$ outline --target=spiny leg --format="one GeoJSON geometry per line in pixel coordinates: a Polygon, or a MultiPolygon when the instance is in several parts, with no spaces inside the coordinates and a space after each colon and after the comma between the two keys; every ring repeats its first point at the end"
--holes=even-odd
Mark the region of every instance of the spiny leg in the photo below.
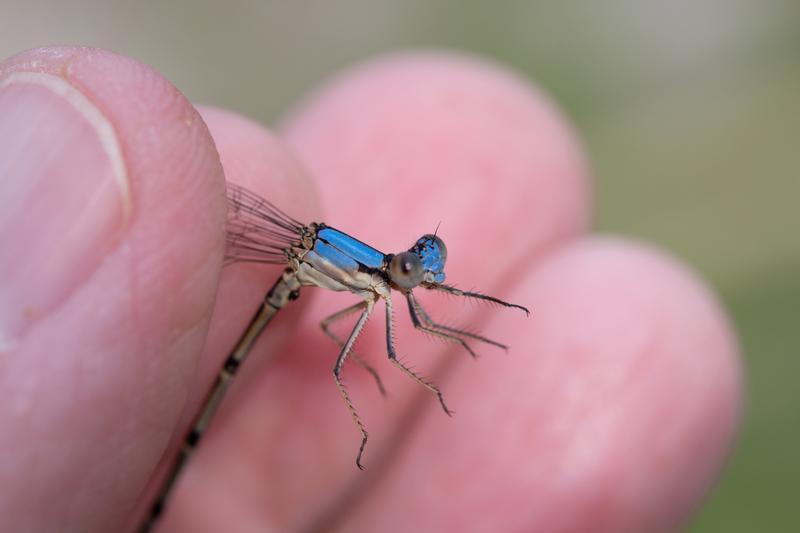
{"type": "MultiPolygon", "coordinates": [[[[348,307],[330,315],[320,322],[320,327],[326,335],[335,341],[340,348],[344,347],[344,343],[330,328],[331,324],[357,311],[366,307],[367,303],[362,301],[348,307]]],[[[351,351],[350,356],[361,366],[372,375],[375,381],[381,395],[386,397],[386,390],[379,375],[376,370],[363,359],[354,351],[351,351]]]]}
{"type": "Polygon", "coordinates": [[[439,388],[435,385],[416,373],[401,362],[398,358],[394,348],[393,311],[391,296],[385,297],[386,307],[386,320],[387,350],[390,361],[410,377],[425,387],[437,396],[444,411],[448,416],[452,416],[453,412],[446,406],[443,396],[439,388]]]}
{"type": "Polygon", "coordinates": [[[333,370],[335,382],[356,425],[362,437],[362,440],[356,460],[357,467],[362,470],[364,469],[360,462],[368,437],[366,429],[357,413],[351,400],[341,380],[340,376],[343,365],[351,351],[353,345],[368,319],[372,311],[374,304],[373,300],[365,301],[365,308],[341,350],[333,370]]]}
{"type": "Polygon", "coordinates": [[[476,355],[461,337],[464,337],[482,342],[507,350],[508,346],[473,332],[451,327],[434,322],[409,290],[406,296],[409,306],[409,311],[416,328],[420,317],[427,328],[417,328],[430,333],[437,334],[441,336],[460,343],[474,358],[476,355]],[[437,331],[429,331],[432,329],[437,331]]]}
{"type": "Polygon", "coordinates": [[[409,311],[414,327],[419,330],[424,332],[444,339],[448,341],[459,343],[473,358],[477,358],[477,355],[463,339],[440,330],[436,328],[436,323],[433,328],[423,311],[420,307],[420,313],[427,322],[423,324],[416,310],[418,304],[409,291],[406,296],[409,311]]]}
{"type": "Polygon", "coordinates": [[[531,314],[529,310],[523,306],[507,302],[494,297],[477,292],[461,290],[451,286],[439,283],[424,284],[426,288],[439,291],[458,296],[481,300],[506,307],[520,309],[528,315],[531,314]]]}

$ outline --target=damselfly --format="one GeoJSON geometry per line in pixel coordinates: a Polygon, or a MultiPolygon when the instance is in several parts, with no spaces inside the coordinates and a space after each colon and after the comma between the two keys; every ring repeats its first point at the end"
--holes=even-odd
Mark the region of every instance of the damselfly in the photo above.
{"type": "Polygon", "coordinates": [[[394,348],[392,288],[402,294],[406,301],[413,325],[416,329],[461,345],[471,356],[476,356],[467,341],[478,341],[506,349],[504,345],[475,333],[434,322],[412,293],[417,287],[485,301],[528,312],[526,308],[481,293],[461,290],[444,283],[447,250],[442,239],[434,234],[422,235],[409,250],[394,254],[386,254],[324,223],[302,224],[256,194],[240,186],[228,184],[228,221],[226,233],[226,263],[249,262],[286,265],[284,271],[269,291],[223,366],[192,427],[151,512],[141,531],[148,531],[159,515],[179,473],[206,430],[232,379],[266,325],[286,303],[297,298],[302,286],[316,286],[335,291],[348,291],[358,296],[361,300],[321,321],[322,330],[340,345],[340,352],[333,369],[334,381],[362,437],[355,463],[362,470],[361,459],[369,436],[341,380],[341,371],[347,359],[352,358],[371,373],[383,392],[378,373],[352,351],[353,345],[373,311],[376,302],[383,300],[385,304],[387,350],[390,361],[403,372],[436,395],[445,413],[451,415],[439,388],[400,361],[394,348]],[[358,312],[360,316],[348,337],[343,341],[330,329],[331,323],[358,312]]]}

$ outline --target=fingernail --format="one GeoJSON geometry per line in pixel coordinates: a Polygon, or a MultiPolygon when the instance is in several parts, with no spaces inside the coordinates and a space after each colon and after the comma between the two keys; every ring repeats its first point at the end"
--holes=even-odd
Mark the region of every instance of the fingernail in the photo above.
{"type": "Polygon", "coordinates": [[[111,123],[89,99],[62,78],[48,74],[19,72],[0,78],[0,350],[7,349],[19,342],[29,328],[57,307],[94,272],[125,226],[130,209],[128,181],[119,141],[111,123]]]}

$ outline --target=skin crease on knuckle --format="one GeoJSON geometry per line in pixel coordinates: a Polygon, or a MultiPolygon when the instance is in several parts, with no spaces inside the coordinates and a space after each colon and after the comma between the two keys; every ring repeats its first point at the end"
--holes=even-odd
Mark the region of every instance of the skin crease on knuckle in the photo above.
{"type": "MultiPolygon", "coordinates": [[[[726,455],[738,412],[737,350],[723,313],[692,274],[638,244],[582,238],[589,219],[590,195],[585,161],[572,132],[549,101],[510,71],[483,61],[462,56],[424,53],[386,57],[347,72],[299,106],[281,127],[281,138],[271,138],[234,117],[204,112],[217,143],[228,180],[248,182],[242,174],[282,169],[266,178],[292,207],[297,193],[316,186],[325,209],[325,220],[385,250],[399,250],[440,222],[449,253],[448,278],[492,293],[520,300],[534,311],[530,320],[451,300],[431,302],[432,312],[475,324],[512,347],[508,356],[488,352],[477,363],[414,332],[399,334],[398,347],[412,360],[448,359],[436,376],[459,415],[446,421],[432,399],[389,366],[378,367],[392,396],[386,401],[370,397],[369,382],[354,369],[347,377],[361,400],[359,408],[371,431],[369,472],[361,476],[350,460],[357,438],[329,375],[335,351],[316,324],[336,306],[320,294],[306,298],[282,341],[264,341],[284,354],[267,370],[245,377],[192,464],[164,524],[164,531],[213,531],[239,523],[244,530],[291,530],[323,523],[331,530],[430,530],[432,523],[442,528],[526,530],[546,524],[551,531],[582,531],[588,522],[597,531],[659,531],[682,523],[702,498],[726,455]],[[672,331],[683,343],[661,341],[660,348],[640,349],[635,336],[613,333],[630,325],[672,331]],[[676,426],[650,463],[645,444],[655,440],[648,421],[658,413],[671,415],[676,426]],[[649,385],[628,387],[620,355],[649,385]],[[674,468],[674,474],[638,477],[660,461],[674,468]],[[624,457],[601,442],[639,443],[624,457]],[[611,418],[625,414],[637,421],[630,441],[624,436],[632,428],[611,418]],[[684,304],[699,318],[693,325],[677,318],[684,304]],[[688,384],[690,392],[675,404],[668,398],[688,384]],[[703,452],[686,459],[684,445],[699,447],[703,452]],[[625,284],[637,279],[647,299],[625,284]],[[487,249],[502,258],[486,261],[487,249]],[[680,288],[660,294],[660,286],[680,288]],[[442,202],[455,189],[458,198],[442,202]],[[493,198],[488,214],[484,199],[493,198]],[[672,356],[679,364],[664,364],[672,356]]],[[[236,335],[247,315],[239,322],[215,316],[201,371],[207,381],[225,355],[222,337],[236,335]]],[[[377,325],[357,345],[377,363],[386,347],[377,325]]],[[[128,467],[140,473],[109,472],[138,483],[150,468],[141,456],[128,467]]],[[[122,510],[96,518],[92,530],[103,530],[126,514],[122,510]]],[[[135,489],[122,487],[108,493],[108,501],[135,497],[135,489]]],[[[137,417],[174,418],[139,407],[137,417]]],[[[193,343],[182,349],[199,357],[201,344],[193,343]]],[[[320,209],[312,206],[298,216],[319,217],[320,209]]],[[[175,189],[198,186],[176,181],[175,189]]],[[[203,145],[204,158],[216,152],[203,145]]],[[[210,173],[195,169],[185,176],[210,173]]]]}

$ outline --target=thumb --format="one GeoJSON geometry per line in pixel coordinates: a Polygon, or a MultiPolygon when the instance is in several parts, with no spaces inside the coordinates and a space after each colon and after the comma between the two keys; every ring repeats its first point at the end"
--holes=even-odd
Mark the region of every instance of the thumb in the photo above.
{"type": "Polygon", "coordinates": [[[0,63],[0,313],[0,458],[0,531],[115,531],[133,506],[169,438],[192,379],[195,361],[202,348],[221,266],[224,220],[224,182],[219,159],[204,123],[182,95],[154,71],[131,60],[104,51],[81,48],[48,48],[27,52],[0,63]]]}

